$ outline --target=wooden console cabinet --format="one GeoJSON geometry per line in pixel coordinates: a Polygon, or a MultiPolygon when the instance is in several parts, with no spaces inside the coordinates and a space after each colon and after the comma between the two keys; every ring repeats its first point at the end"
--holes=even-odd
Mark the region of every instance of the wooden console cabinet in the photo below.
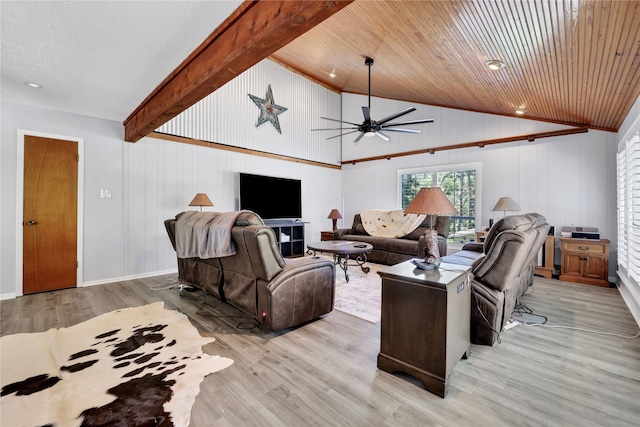
{"type": "Polygon", "coordinates": [[[427,390],[441,397],[445,396],[450,376],[457,362],[462,358],[468,358],[470,349],[470,301],[471,292],[464,266],[443,263],[438,270],[420,270],[408,261],[383,269],[378,273],[382,278],[382,307],[380,351],[377,362],[378,368],[387,372],[399,371],[409,374],[421,381],[427,390]]]}
{"type": "Polygon", "coordinates": [[[561,238],[561,249],[562,259],[560,280],[609,287],[608,276],[609,245],[610,241],[606,239],[595,240],[589,239],[567,238],[561,238]]]}

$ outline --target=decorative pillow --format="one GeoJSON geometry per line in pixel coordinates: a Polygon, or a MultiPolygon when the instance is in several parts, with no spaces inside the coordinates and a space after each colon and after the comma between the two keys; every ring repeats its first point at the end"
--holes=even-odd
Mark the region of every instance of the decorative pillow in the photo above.
{"type": "Polygon", "coordinates": [[[425,234],[427,258],[437,259],[440,258],[440,255],[438,246],[437,231],[433,230],[425,234]]]}

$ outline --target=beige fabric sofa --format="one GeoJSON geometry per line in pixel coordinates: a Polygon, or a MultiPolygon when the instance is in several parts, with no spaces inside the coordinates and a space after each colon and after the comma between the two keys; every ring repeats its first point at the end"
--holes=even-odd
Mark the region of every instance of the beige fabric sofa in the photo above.
{"type": "MultiPolygon", "coordinates": [[[[414,258],[424,258],[426,245],[425,235],[430,229],[430,216],[427,215],[426,219],[412,232],[407,236],[400,238],[393,238],[372,236],[367,233],[363,226],[360,214],[355,214],[352,228],[338,229],[333,232],[333,240],[339,240],[356,241],[369,243],[373,245],[373,250],[367,254],[367,260],[371,262],[389,265],[393,265],[414,258]]],[[[450,218],[447,216],[434,216],[434,228],[438,234],[438,246],[441,256],[446,255],[447,251],[447,246],[446,239],[448,236],[450,218]]]]}
{"type": "Polygon", "coordinates": [[[462,251],[443,257],[442,262],[471,266],[472,299],[471,304],[471,342],[475,344],[493,345],[500,331],[502,331],[514,310],[518,299],[525,293],[533,283],[536,256],[548,233],[550,227],[542,215],[535,213],[520,215],[508,216],[496,222],[488,233],[483,244],[466,244],[462,251]]]}
{"type": "MultiPolygon", "coordinates": [[[[293,327],[315,319],[333,310],[335,287],[335,267],[332,260],[307,258],[284,259],[277,248],[275,235],[272,229],[265,225],[258,215],[249,211],[243,211],[238,217],[231,231],[237,254],[225,257],[204,259],[198,258],[178,258],[178,268],[179,280],[211,294],[232,305],[271,329],[281,329],[293,327]]],[[[175,250],[176,247],[176,223],[180,215],[165,221],[165,227],[175,250]]]]}

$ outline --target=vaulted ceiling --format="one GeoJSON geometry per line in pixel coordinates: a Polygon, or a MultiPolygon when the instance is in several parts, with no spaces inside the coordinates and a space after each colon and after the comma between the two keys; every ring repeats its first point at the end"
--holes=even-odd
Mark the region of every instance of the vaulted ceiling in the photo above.
{"type": "MultiPolygon", "coordinates": [[[[250,41],[256,47],[251,61],[269,58],[336,91],[367,94],[367,69],[363,62],[366,56],[374,58],[371,92],[372,96],[512,116],[516,107],[527,110],[523,117],[616,131],[640,93],[640,2],[599,0],[423,1],[380,1],[358,0],[341,9],[335,6],[323,21],[303,34],[275,50],[261,49],[265,44],[277,45],[278,31],[262,33],[260,28],[250,41]],[[504,68],[493,72],[484,62],[494,59],[504,62],[504,68]]],[[[254,8],[238,1],[198,2],[18,2],[2,2],[2,97],[7,100],[122,121],[168,76],[172,76],[183,61],[237,8],[254,8]],[[35,92],[24,85],[25,80],[40,80],[44,88],[35,92]]],[[[331,8],[331,2],[321,2],[323,9],[331,8]]]]}
{"type": "Polygon", "coordinates": [[[367,67],[363,64],[366,56],[373,58],[371,92],[373,96],[503,115],[514,115],[517,108],[526,110],[524,117],[616,131],[640,93],[640,1],[537,0],[533,1],[356,1],[273,54],[273,59],[340,92],[367,94],[367,67]],[[501,60],[505,67],[494,71],[485,65],[488,60],[501,60]]]}

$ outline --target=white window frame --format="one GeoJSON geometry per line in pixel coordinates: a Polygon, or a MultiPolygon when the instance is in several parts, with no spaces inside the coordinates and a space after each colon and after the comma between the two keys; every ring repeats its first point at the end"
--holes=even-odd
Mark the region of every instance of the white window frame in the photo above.
{"type": "Polygon", "coordinates": [[[397,170],[397,198],[396,203],[397,209],[402,209],[402,175],[409,174],[419,174],[445,172],[453,172],[465,170],[476,170],[476,193],[475,197],[476,203],[475,224],[476,230],[479,230],[482,223],[482,198],[480,189],[482,188],[482,162],[473,162],[471,163],[452,164],[432,166],[426,166],[414,168],[400,169],[397,170]]]}

